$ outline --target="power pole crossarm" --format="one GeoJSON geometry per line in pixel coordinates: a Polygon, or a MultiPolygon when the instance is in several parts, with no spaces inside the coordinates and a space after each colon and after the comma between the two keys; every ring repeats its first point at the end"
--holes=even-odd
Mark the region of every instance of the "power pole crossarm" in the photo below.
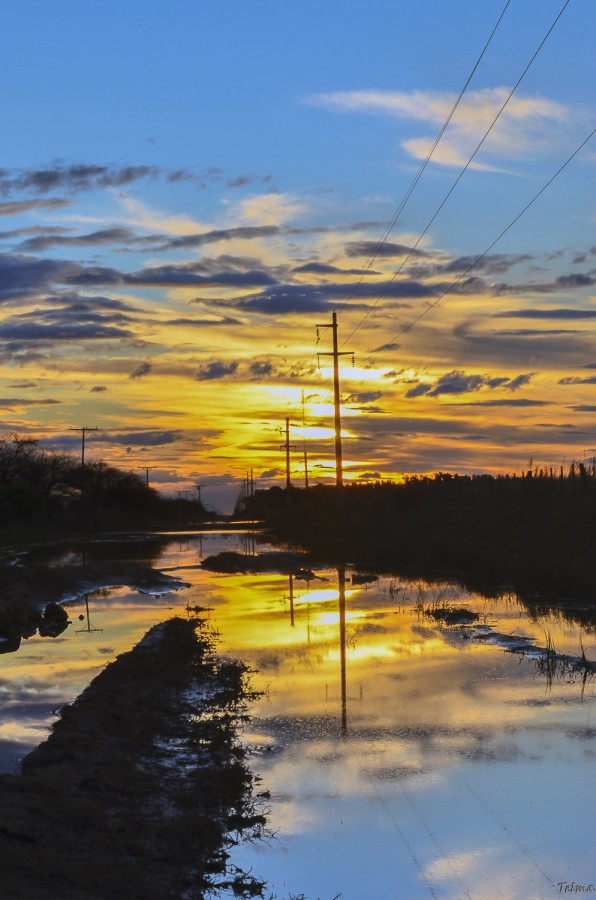
{"type": "Polygon", "coordinates": [[[69,430],[77,432],[81,435],[81,465],[84,469],[85,461],[85,441],[86,435],[90,432],[99,430],[97,427],[91,427],[83,426],[81,427],[71,427],[69,430]]]}

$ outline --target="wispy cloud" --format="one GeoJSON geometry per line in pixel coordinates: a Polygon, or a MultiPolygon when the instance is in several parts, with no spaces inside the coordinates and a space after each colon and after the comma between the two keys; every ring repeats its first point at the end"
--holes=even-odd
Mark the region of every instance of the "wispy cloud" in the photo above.
{"type": "MultiPolygon", "coordinates": [[[[473,167],[477,169],[498,170],[503,168],[503,163],[495,160],[519,160],[536,154],[537,148],[543,154],[556,146],[565,131],[583,118],[583,114],[547,97],[515,95],[511,98],[489,138],[483,160],[474,162],[473,167]]],[[[420,160],[426,158],[436,133],[447,118],[456,99],[456,94],[440,91],[387,91],[367,89],[318,94],[307,99],[310,103],[336,112],[384,115],[432,125],[431,136],[414,137],[403,140],[401,145],[408,155],[420,160]]],[[[480,140],[507,99],[511,88],[500,86],[468,92],[464,97],[432,157],[433,163],[450,167],[463,165],[480,140]]]]}

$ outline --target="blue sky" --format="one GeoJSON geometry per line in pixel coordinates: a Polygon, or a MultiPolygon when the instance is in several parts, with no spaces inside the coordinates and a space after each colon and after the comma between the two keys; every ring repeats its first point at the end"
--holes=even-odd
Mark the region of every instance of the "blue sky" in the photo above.
{"type": "Polygon", "coordinates": [[[96,453],[122,465],[134,455],[155,463],[154,482],[169,490],[198,477],[229,503],[246,466],[261,472],[264,484],[279,476],[278,428],[286,414],[302,421],[301,392],[305,389],[314,469],[325,479],[331,464],[325,373],[311,372],[315,325],[335,308],[363,370],[344,373],[347,473],[390,476],[409,471],[515,469],[531,456],[549,465],[581,454],[596,441],[589,380],[596,361],[593,326],[596,259],[594,228],[595,145],[591,142],[462,285],[452,283],[499,234],[594,128],[594,5],[588,0],[571,0],[473,162],[423,238],[421,234],[562,8],[563,0],[512,0],[455,115],[381,253],[371,262],[371,252],[393,216],[505,6],[505,2],[336,3],[175,3],[10,3],[5,6],[1,88],[4,114],[0,209],[3,324],[0,328],[0,429],[30,432],[57,445],[67,445],[68,425],[98,424],[96,453]],[[446,289],[450,294],[399,340],[394,338],[446,289]]]}

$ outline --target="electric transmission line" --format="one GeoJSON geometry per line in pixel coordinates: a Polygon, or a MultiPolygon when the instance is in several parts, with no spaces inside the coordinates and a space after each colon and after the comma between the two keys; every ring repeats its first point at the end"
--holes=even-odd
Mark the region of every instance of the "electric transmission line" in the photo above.
{"type": "MultiPolygon", "coordinates": [[[[485,257],[530,208],[588,143],[596,133],[596,127],[581,143],[542,187],[489,245],[461,274],[457,279],[417,316],[407,325],[402,328],[397,334],[390,338],[386,343],[392,343],[407,332],[433,309],[437,306],[442,299],[453,291],[485,257]]],[[[373,351],[362,363],[369,362],[375,355],[373,351]]]]}
{"type": "Polygon", "coordinates": [[[409,250],[403,261],[386,283],[375,301],[348,336],[346,342],[350,340],[359,329],[386,293],[413,254],[443,208],[477,155],[515,93],[570,2],[570,0],[566,0],[527,64],[479,142],[448,191],[414,244],[409,250]]]}

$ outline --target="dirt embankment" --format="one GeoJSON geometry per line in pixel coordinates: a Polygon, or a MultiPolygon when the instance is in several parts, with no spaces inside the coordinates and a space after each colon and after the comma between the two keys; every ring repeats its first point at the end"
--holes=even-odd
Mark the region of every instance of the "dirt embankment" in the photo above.
{"type": "Polygon", "coordinates": [[[127,585],[140,590],[173,589],[184,586],[180,580],[157,571],[149,565],[136,562],[111,562],[103,564],[98,562],[82,565],[65,565],[53,567],[29,562],[23,566],[0,564],[0,653],[12,652],[18,649],[22,640],[30,637],[38,631],[43,635],[56,636],[68,626],[68,613],[59,606],[64,599],[82,595],[97,589],[127,585]]]}
{"type": "MultiPolygon", "coordinates": [[[[247,699],[246,669],[240,664],[217,660],[206,620],[175,618],[153,628],[138,646],[107,667],[72,706],[65,707],[48,740],[24,759],[22,775],[0,775],[0,895],[25,900],[104,900],[133,897],[148,900],[201,897],[211,881],[226,882],[226,847],[239,832],[259,833],[265,820],[252,799],[253,777],[244,762],[236,731],[247,699]]],[[[239,885],[250,883],[239,873],[233,873],[239,885]]]]}

